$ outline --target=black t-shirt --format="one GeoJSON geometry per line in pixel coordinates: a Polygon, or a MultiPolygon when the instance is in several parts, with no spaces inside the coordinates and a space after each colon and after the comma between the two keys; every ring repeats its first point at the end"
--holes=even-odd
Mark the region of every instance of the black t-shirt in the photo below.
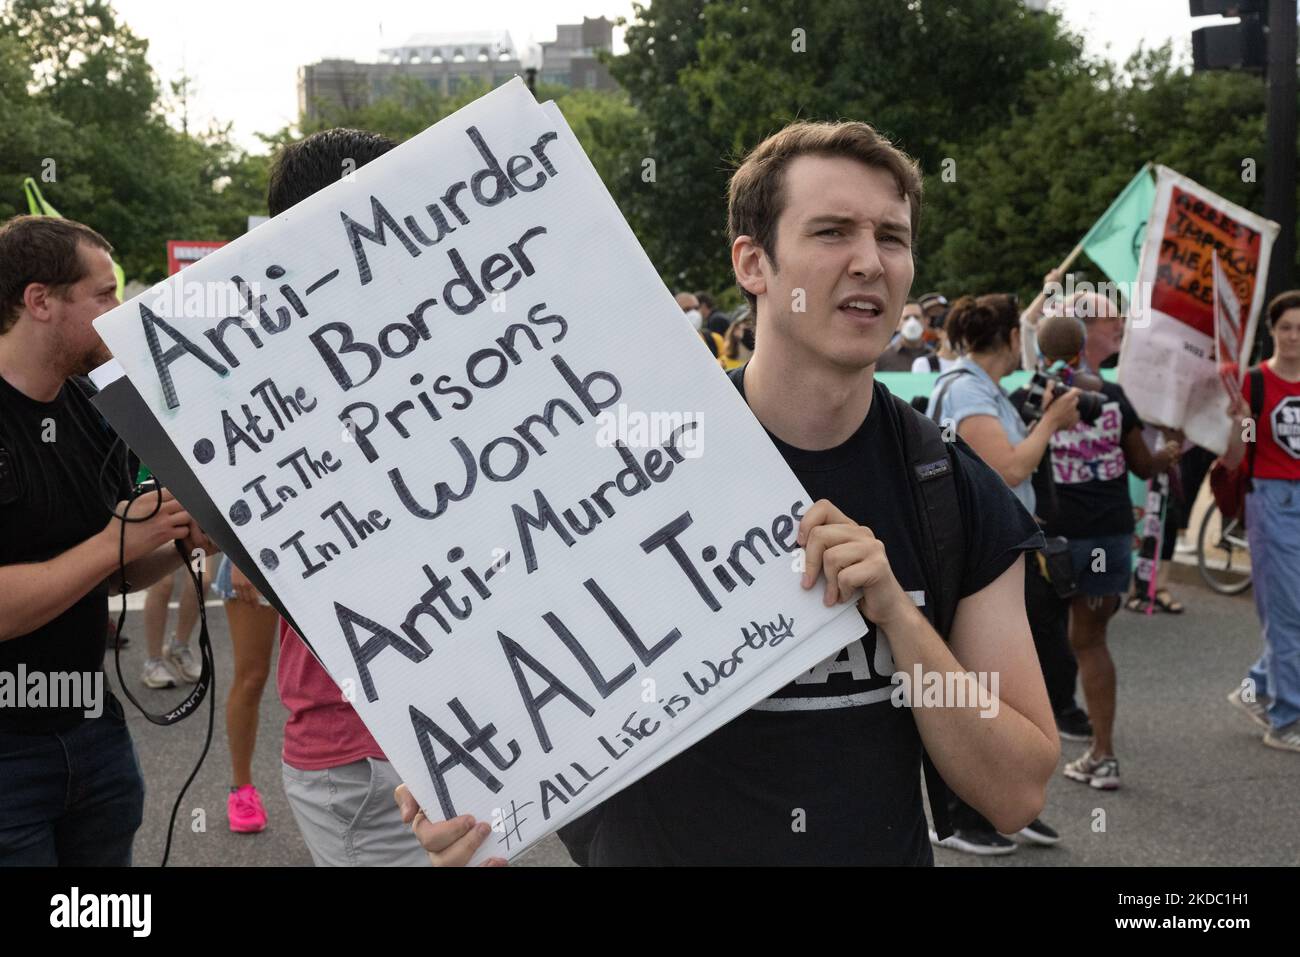
{"type": "MultiPolygon", "coordinates": [[[[1101,390],[1106,397],[1101,414],[1091,426],[1081,420],[1073,429],[1057,431],[1051,436],[1050,453],[1058,503],[1057,513],[1047,525],[1046,534],[1074,539],[1130,534],[1134,531],[1133,510],[1128,488],[1128,468],[1122,445],[1123,437],[1132,429],[1142,427],[1138,416],[1118,383],[1103,382],[1101,390]]],[[[1013,394],[1012,401],[1019,407],[1026,392],[1022,389],[1013,394]]]]}
{"type": "MultiPolygon", "coordinates": [[[[763,864],[931,864],[932,860],[920,786],[921,742],[911,713],[890,703],[894,662],[873,624],[865,621],[863,637],[603,804],[590,848],[590,863],[598,865],[763,864]]],[[[770,437],[814,501],[825,497],[858,523],[869,526],[884,544],[895,575],[903,589],[927,600],[920,557],[913,539],[915,521],[900,438],[893,435],[883,407],[893,400],[878,383],[869,413],[858,431],[840,447],[824,451],[803,451],[770,437]]],[[[957,484],[967,543],[962,596],[976,593],[1002,574],[1024,550],[1040,542],[1036,525],[998,476],[960,444],[957,484]]]]}
{"type": "MultiPolygon", "coordinates": [[[[129,495],[130,478],[125,447],[119,443],[100,486],[100,472],[116,438],[75,380],[66,381],[56,399],[47,403],[32,400],[0,377],[0,447],[8,462],[0,481],[0,565],[48,561],[101,531],[111,518],[109,509],[129,495]]],[[[32,632],[0,643],[0,671],[17,676],[20,663],[29,675],[35,672],[94,672],[101,668],[105,650],[108,615],[107,588],[103,585],[77,601],[61,615],[32,632]]],[[[69,729],[84,719],[82,709],[0,708],[0,731],[30,734],[50,733],[69,729]]]]}

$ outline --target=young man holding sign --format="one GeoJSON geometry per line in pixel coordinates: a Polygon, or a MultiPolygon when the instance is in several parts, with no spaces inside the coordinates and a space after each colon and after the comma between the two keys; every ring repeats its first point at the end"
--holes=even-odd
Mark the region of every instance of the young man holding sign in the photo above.
{"type": "MultiPolygon", "coordinates": [[[[826,604],[859,599],[864,636],[601,805],[584,822],[584,855],[591,864],[932,864],[920,786],[923,747],[951,788],[1004,832],[1017,832],[1038,814],[1060,749],[1024,610],[1022,554],[1041,541],[1034,522],[997,475],[959,441],[951,457],[962,527],[964,565],[954,625],[947,636],[937,634],[922,611],[939,603],[926,587],[922,534],[911,497],[900,410],[874,378],[875,363],[888,346],[913,281],[912,240],[919,215],[921,183],[915,165],[863,123],[798,124],[772,136],[751,153],[732,179],[729,201],[733,267],[757,319],[755,352],[735,382],[779,451],[816,502],[802,516],[797,538],[806,560],[793,571],[806,589],[820,582],[826,604]],[[979,676],[979,694],[965,697],[950,694],[970,673],[979,676]]],[[[403,786],[398,803],[435,864],[464,864],[489,832],[489,824],[462,817],[436,824],[425,817],[403,786]]]]}

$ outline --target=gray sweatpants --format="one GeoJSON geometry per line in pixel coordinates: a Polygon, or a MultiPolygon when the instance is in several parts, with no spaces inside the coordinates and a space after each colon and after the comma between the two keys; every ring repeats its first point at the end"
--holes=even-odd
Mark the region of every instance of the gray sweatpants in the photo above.
{"type": "Polygon", "coordinates": [[[430,866],[429,858],[408,826],[403,824],[393,793],[400,781],[389,761],[366,758],[349,764],[323,770],[300,770],[282,762],[284,788],[298,826],[316,866],[430,866]]]}

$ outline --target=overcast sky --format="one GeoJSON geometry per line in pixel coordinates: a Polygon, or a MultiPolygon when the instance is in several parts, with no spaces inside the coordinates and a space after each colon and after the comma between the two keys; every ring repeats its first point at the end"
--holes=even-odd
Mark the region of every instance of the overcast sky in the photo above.
{"type": "MultiPolygon", "coordinates": [[[[297,119],[297,67],[329,57],[374,60],[380,48],[399,45],[413,33],[476,29],[510,30],[517,46],[554,39],[556,23],[580,23],[583,16],[631,16],[632,0],[313,0],[226,0],[210,5],[161,0],[115,0],[116,8],[134,32],[150,41],[150,61],[164,84],[179,77],[183,69],[193,79],[189,99],[190,128],[204,127],[211,118],[234,122],[236,139],[249,148],[260,148],[253,134],[274,131],[297,119]]],[[[1063,11],[1069,24],[1087,37],[1089,51],[1122,61],[1143,41],[1152,46],[1174,37],[1180,53],[1187,54],[1192,26],[1187,0],[1051,0],[1051,7],[1063,11]]],[[[615,31],[616,50],[620,48],[621,34],[615,31]]]]}

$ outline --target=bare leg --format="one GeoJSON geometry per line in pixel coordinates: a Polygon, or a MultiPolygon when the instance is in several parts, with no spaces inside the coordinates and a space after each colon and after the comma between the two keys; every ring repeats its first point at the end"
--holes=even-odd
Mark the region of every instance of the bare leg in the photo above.
{"type": "Polygon", "coordinates": [[[1072,599],[1070,608],[1069,639],[1077,660],[1088,712],[1094,733],[1092,752],[1095,757],[1113,756],[1113,733],[1116,705],[1116,676],[1114,664],[1106,645],[1106,632],[1109,619],[1118,606],[1118,596],[1099,598],[1081,595],[1072,599]]]}
{"type": "Polygon", "coordinates": [[[174,587],[174,575],[165,575],[146,590],[143,618],[148,657],[152,659],[161,658],[169,604],[174,587]]]}
{"type": "Polygon", "coordinates": [[[233,646],[235,667],[227,704],[227,733],[232,762],[233,786],[240,787],[252,783],[251,762],[255,747],[260,702],[268,675],[278,614],[274,608],[228,599],[224,604],[228,615],[233,646]]]}
{"type": "Polygon", "coordinates": [[[192,632],[199,616],[199,606],[196,588],[188,572],[182,569],[180,581],[181,586],[178,615],[174,640],[176,644],[183,645],[188,644],[192,632]]]}

